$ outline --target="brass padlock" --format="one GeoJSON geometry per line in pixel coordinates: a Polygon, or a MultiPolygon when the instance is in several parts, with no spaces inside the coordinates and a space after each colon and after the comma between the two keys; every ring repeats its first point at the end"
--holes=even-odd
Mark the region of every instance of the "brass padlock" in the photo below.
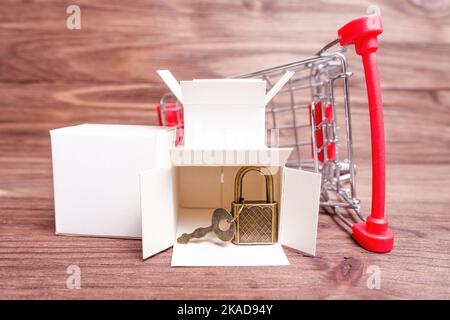
{"type": "Polygon", "coordinates": [[[236,222],[236,233],[232,243],[239,244],[271,244],[277,242],[278,224],[278,204],[274,199],[274,190],[273,177],[268,168],[262,167],[249,166],[240,168],[237,173],[235,179],[234,201],[232,203],[232,210],[233,218],[236,222]],[[266,192],[266,200],[245,200],[242,196],[242,186],[244,175],[251,171],[257,171],[265,176],[266,192]]]}

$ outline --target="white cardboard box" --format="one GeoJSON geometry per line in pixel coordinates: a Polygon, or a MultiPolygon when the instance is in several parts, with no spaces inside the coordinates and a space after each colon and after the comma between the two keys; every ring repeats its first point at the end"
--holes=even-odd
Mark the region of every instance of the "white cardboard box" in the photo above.
{"type": "Polygon", "coordinates": [[[169,88],[183,105],[184,125],[184,147],[190,149],[238,149],[260,149],[266,147],[265,112],[265,106],[278,92],[294,73],[289,71],[274,85],[266,95],[266,81],[261,79],[196,79],[179,83],[168,70],[159,70],[158,73],[169,88]]]}
{"type": "MultiPolygon", "coordinates": [[[[265,148],[258,150],[193,150],[182,148],[172,148],[171,153],[173,168],[155,168],[141,173],[142,242],[144,259],[173,246],[172,266],[238,266],[261,265],[284,265],[289,264],[281,245],[286,245],[310,255],[315,255],[321,179],[320,174],[284,167],[292,149],[265,148]],[[178,244],[175,239],[185,232],[191,232],[199,226],[208,226],[214,209],[220,207],[230,210],[234,188],[234,178],[237,171],[242,165],[269,166],[274,175],[275,198],[279,203],[279,240],[277,244],[269,245],[236,245],[218,240],[213,233],[185,244],[178,244]],[[256,153],[260,152],[263,156],[250,156],[251,152],[256,153]],[[180,153],[190,154],[180,160],[180,153]],[[235,153],[234,162],[230,161],[232,153],[235,153]],[[214,158],[214,163],[207,162],[214,158]]],[[[264,192],[264,179],[256,174],[249,174],[244,183],[245,199],[262,199],[264,192]]]]}
{"type": "Polygon", "coordinates": [[[85,124],[50,131],[52,150],[56,228],[56,234],[135,238],[141,238],[141,222],[139,176],[140,172],[154,168],[161,168],[170,165],[169,149],[173,145],[174,133],[172,129],[161,127],[122,125],[85,124]]]}

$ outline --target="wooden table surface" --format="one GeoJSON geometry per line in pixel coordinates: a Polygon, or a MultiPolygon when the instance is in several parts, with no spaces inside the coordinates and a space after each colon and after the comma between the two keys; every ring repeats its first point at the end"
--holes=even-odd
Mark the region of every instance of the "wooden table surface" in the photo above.
{"type": "MultiPolygon", "coordinates": [[[[147,124],[156,123],[154,105],[167,90],[155,74],[156,69],[169,68],[181,79],[228,76],[307,57],[336,36],[336,30],[347,21],[364,13],[370,2],[330,0],[322,1],[147,0],[132,1],[80,0],[75,1],[81,8],[81,30],[66,30],[66,1],[20,1],[4,0],[0,9],[0,220],[0,298],[130,298],[171,299],[175,298],[322,299],[347,298],[378,299],[428,298],[449,299],[450,295],[450,156],[449,152],[450,124],[450,3],[443,0],[378,1],[385,29],[380,41],[379,62],[385,111],[387,154],[387,214],[396,237],[394,250],[388,254],[374,254],[361,249],[325,214],[320,215],[317,256],[311,259],[285,247],[291,266],[282,267],[170,268],[171,249],[142,262],[140,241],[55,236],[50,144],[48,131],[53,128],[88,122],[98,123],[147,124]],[[66,289],[66,269],[70,264],[81,267],[81,290],[66,289]],[[368,270],[371,265],[379,266],[381,274],[381,290],[371,290],[367,288],[368,270]]],[[[351,91],[359,195],[365,212],[370,209],[370,143],[367,107],[360,59],[351,50],[348,54],[352,72],[351,91]]]]}

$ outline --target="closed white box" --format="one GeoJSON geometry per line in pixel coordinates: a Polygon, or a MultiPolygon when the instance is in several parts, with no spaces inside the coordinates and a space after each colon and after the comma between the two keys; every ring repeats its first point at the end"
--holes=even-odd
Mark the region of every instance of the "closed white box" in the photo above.
{"type": "Polygon", "coordinates": [[[266,81],[261,79],[196,79],[179,83],[168,70],[159,70],[158,73],[169,88],[183,105],[184,127],[184,147],[190,149],[263,149],[266,145],[265,112],[267,103],[273,98],[294,73],[289,71],[266,93],[266,81]]]}
{"type": "Polygon", "coordinates": [[[141,221],[139,175],[143,171],[170,166],[169,148],[173,145],[174,132],[171,128],[146,126],[123,125],[84,124],[50,131],[51,138],[55,209],[56,234],[133,238],[141,238],[141,221]]]}

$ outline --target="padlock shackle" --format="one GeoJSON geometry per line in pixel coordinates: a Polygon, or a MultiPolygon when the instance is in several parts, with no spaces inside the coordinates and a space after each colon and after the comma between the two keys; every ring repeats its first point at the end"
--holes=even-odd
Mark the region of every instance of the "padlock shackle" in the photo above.
{"type": "Polygon", "coordinates": [[[246,174],[251,171],[256,171],[261,173],[265,177],[266,191],[266,203],[274,203],[274,192],[273,177],[268,168],[266,167],[248,166],[244,166],[246,167],[241,167],[238,171],[236,175],[235,182],[235,186],[234,203],[242,203],[243,199],[242,194],[242,189],[243,179],[246,174]]]}

